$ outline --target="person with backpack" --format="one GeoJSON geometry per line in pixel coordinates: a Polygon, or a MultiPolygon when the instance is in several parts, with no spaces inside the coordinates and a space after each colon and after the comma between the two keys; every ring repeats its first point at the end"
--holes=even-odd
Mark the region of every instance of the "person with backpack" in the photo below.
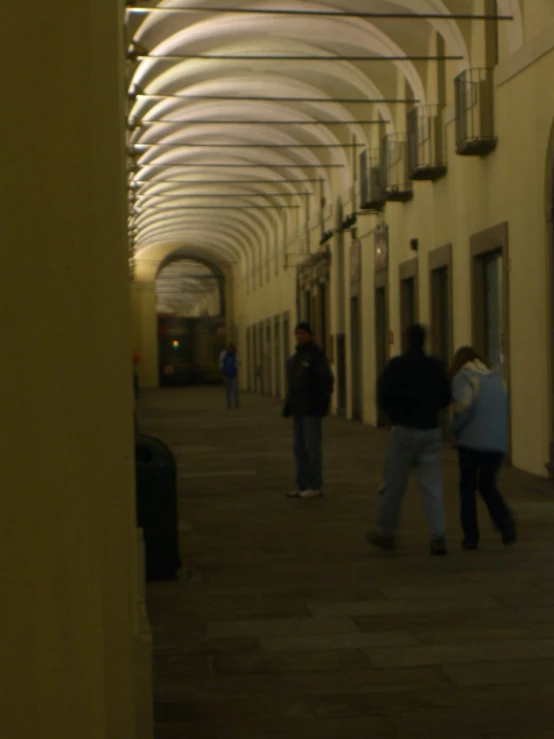
{"type": "Polygon", "coordinates": [[[297,343],[295,354],[287,361],[287,392],[283,410],[283,417],[293,419],[293,449],[296,465],[296,489],[286,495],[290,498],[316,498],[322,496],[322,418],[328,414],[334,386],[334,377],[328,360],[324,352],[315,342],[310,325],[306,322],[300,322],[295,331],[297,343]]]}
{"type": "Polygon", "coordinates": [[[478,550],[479,536],[476,495],[477,489],[487,507],[492,522],[501,535],[504,545],[513,545],[517,537],[514,517],[498,489],[496,479],[504,457],[508,450],[509,426],[508,395],[502,376],[491,368],[490,364],[470,346],[459,348],[452,362],[451,371],[454,406],[450,432],[458,451],[460,470],[460,506],[463,535],[462,548],[468,550],[478,550]]]}
{"type": "Polygon", "coordinates": [[[223,351],[220,356],[220,369],[223,375],[226,395],[227,407],[231,409],[234,401],[235,408],[239,408],[238,371],[240,364],[239,358],[235,344],[231,342],[226,350],[223,351]]]}

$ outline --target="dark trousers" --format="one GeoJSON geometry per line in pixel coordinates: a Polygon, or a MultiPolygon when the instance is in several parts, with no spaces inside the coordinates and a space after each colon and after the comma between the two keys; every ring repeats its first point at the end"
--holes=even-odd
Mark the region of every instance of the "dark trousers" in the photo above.
{"type": "Polygon", "coordinates": [[[232,377],[234,378],[225,377],[225,391],[227,404],[228,408],[231,408],[234,401],[235,408],[239,406],[239,398],[238,377],[232,377]]]}
{"type": "Polygon", "coordinates": [[[479,533],[476,494],[478,490],[486,505],[494,525],[500,531],[504,531],[507,525],[512,519],[512,515],[497,487],[496,480],[503,458],[503,453],[487,452],[462,447],[458,449],[460,468],[460,487],[461,521],[464,534],[464,540],[469,543],[479,543],[479,533]]]}
{"type": "Polygon", "coordinates": [[[293,421],[293,450],[296,462],[298,491],[302,492],[309,490],[321,490],[322,486],[322,418],[314,416],[294,416],[293,421]]]}

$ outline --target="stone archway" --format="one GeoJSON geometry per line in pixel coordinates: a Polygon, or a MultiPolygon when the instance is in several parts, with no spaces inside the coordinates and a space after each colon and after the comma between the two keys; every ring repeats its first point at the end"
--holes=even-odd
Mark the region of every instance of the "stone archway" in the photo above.
{"type": "Polygon", "coordinates": [[[212,274],[217,285],[217,289],[219,297],[219,315],[222,319],[226,318],[227,309],[226,290],[226,279],[225,275],[219,266],[211,260],[206,258],[196,256],[192,257],[188,253],[181,250],[175,250],[160,262],[156,277],[159,278],[163,271],[171,265],[181,262],[195,263],[205,268],[212,274]]]}

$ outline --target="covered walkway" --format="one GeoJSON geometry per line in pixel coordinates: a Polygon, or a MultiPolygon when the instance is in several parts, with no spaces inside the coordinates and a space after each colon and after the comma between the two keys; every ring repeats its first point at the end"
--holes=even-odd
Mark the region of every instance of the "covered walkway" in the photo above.
{"type": "Polygon", "coordinates": [[[241,410],[228,412],[218,389],[148,391],[139,403],[140,430],[157,435],[169,444],[178,460],[184,578],[177,582],[149,586],[149,612],[154,632],[156,723],[156,739],[338,739],[342,737],[384,739],[550,739],[554,734],[552,699],[554,687],[554,501],[546,496],[550,483],[507,469],[502,476],[502,485],[520,520],[521,540],[513,550],[503,548],[483,516],[483,539],[480,553],[461,552],[459,545],[454,457],[448,451],[445,461],[450,553],[444,560],[428,556],[423,515],[414,489],[407,495],[400,550],[391,556],[367,550],[363,534],[375,517],[377,488],[386,435],[364,426],[332,418],[326,424],[326,498],[314,501],[285,500],[292,478],[289,427],[274,399],[246,396],[241,410]]]}

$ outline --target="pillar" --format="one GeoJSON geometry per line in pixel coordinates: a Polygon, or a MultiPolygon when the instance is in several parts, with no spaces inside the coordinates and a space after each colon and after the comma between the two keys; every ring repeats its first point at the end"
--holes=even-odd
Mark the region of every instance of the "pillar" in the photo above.
{"type": "Polygon", "coordinates": [[[137,737],[136,676],[138,571],[134,498],[132,352],[126,233],[123,47],[123,3],[110,0],[59,0],[49,3],[3,3],[1,14],[5,34],[0,50],[0,62],[4,71],[0,138],[5,144],[0,155],[0,244],[2,264],[0,295],[0,405],[2,412],[0,437],[1,489],[0,560],[3,564],[0,585],[0,736],[12,739],[126,739],[137,737]]]}
{"type": "Polygon", "coordinates": [[[140,354],[140,361],[138,365],[139,382],[141,388],[155,388],[159,386],[158,337],[157,328],[157,316],[156,307],[157,301],[155,283],[147,281],[137,281],[132,284],[133,352],[140,354]]]}

